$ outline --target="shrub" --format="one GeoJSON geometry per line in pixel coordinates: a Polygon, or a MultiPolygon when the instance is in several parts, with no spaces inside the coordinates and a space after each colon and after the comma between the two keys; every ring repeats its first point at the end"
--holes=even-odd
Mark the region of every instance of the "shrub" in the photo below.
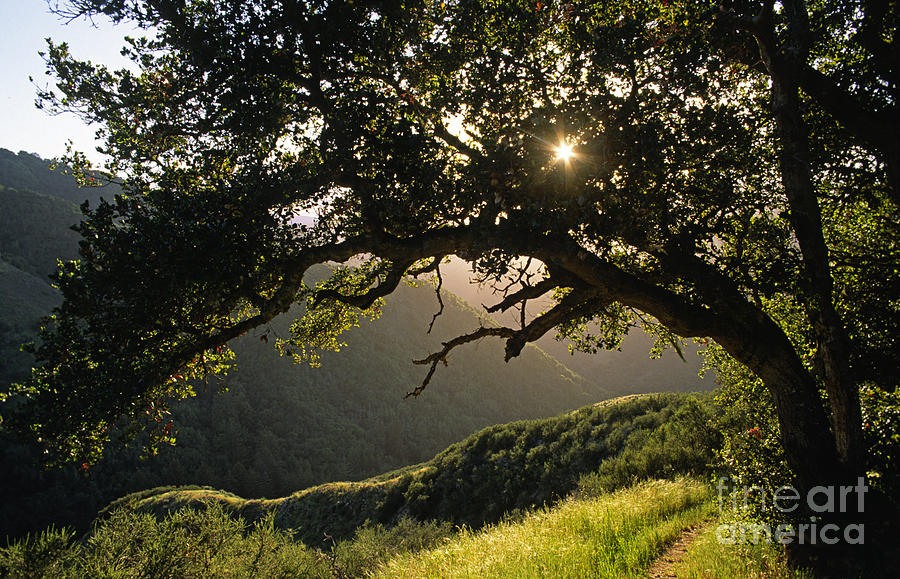
{"type": "Polygon", "coordinates": [[[673,478],[679,475],[704,475],[712,470],[717,451],[721,444],[721,436],[712,426],[714,414],[710,403],[697,398],[687,398],[684,403],[664,419],[660,416],[657,427],[635,433],[628,437],[624,450],[618,455],[604,460],[597,471],[583,476],[579,480],[577,492],[583,496],[595,496],[632,485],[638,481],[656,478],[673,478]]]}
{"type": "Polygon", "coordinates": [[[364,526],[358,529],[353,539],[338,543],[331,552],[336,569],[343,575],[355,577],[363,575],[385,561],[399,554],[412,552],[432,547],[442,540],[454,534],[454,527],[449,523],[440,523],[431,521],[419,522],[404,516],[394,527],[386,528],[380,524],[364,526]]]}
{"type": "Polygon", "coordinates": [[[896,501],[900,498],[900,387],[896,387],[891,391],[872,384],[864,384],[860,390],[863,427],[863,434],[868,450],[867,456],[870,482],[896,501]]]}
{"type": "Polygon", "coordinates": [[[113,512],[108,519],[97,525],[92,534],[80,543],[73,542],[73,534],[67,531],[47,531],[39,536],[18,542],[0,551],[0,574],[7,576],[52,577],[144,576],[157,577],[300,576],[326,576],[329,572],[326,562],[315,552],[292,540],[289,534],[274,527],[272,515],[250,526],[241,519],[229,516],[220,505],[211,504],[205,509],[183,508],[160,521],[151,515],[120,510],[113,512]]]}

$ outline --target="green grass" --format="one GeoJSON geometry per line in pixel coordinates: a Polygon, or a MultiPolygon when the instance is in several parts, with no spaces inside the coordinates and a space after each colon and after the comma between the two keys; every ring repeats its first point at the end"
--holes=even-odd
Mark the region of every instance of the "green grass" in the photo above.
{"type": "Polygon", "coordinates": [[[375,576],[382,577],[640,577],[665,547],[679,536],[682,529],[709,517],[714,508],[708,486],[692,479],[682,479],[674,481],[651,481],[611,494],[594,498],[567,499],[551,509],[542,509],[516,522],[503,522],[487,526],[480,531],[462,530],[457,537],[445,540],[445,544],[437,548],[402,555],[381,566],[375,576]]]}
{"type": "Polygon", "coordinates": [[[685,556],[673,569],[679,578],[691,579],[742,578],[812,578],[812,574],[789,568],[787,562],[779,545],[762,542],[755,544],[750,543],[741,545],[721,544],[716,537],[716,528],[720,522],[716,521],[705,529],[690,546],[685,556]]]}

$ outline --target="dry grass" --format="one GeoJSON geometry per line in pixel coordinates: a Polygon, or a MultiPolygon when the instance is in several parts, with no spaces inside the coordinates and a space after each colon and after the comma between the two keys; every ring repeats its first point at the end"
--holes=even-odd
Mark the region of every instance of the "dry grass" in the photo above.
{"type": "Polygon", "coordinates": [[[593,499],[569,499],[550,509],[543,509],[518,522],[495,524],[475,532],[466,529],[440,547],[399,557],[382,566],[376,576],[385,577],[637,577],[642,575],[661,550],[677,538],[683,529],[708,517],[713,509],[708,486],[690,478],[676,481],[652,481],[618,492],[593,499]]]}

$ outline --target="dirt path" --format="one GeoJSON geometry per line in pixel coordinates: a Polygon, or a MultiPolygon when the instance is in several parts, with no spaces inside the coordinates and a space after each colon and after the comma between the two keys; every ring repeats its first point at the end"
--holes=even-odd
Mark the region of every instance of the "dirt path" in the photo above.
{"type": "Polygon", "coordinates": [[[676,566],[686,554],[691,544],[696,538],[713,520],[709,520],[703,521],[683,530],[681,535],[666,551],[662,553],[650,567],[648,571],[648,578],[653,579],[667,579],[677,577],[674,570],[676,566]]]}

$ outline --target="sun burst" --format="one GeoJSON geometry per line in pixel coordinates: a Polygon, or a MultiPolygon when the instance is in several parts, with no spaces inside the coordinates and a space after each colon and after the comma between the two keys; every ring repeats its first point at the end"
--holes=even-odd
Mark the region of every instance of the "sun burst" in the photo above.
{"type": "Polygon", "coordinates": [[[555,147],[555,152],[556,160],[566,162],[568,162],[574,158],[575,156],[574,146],[570,143],[563,141],[559,145],[555,147]]]}

